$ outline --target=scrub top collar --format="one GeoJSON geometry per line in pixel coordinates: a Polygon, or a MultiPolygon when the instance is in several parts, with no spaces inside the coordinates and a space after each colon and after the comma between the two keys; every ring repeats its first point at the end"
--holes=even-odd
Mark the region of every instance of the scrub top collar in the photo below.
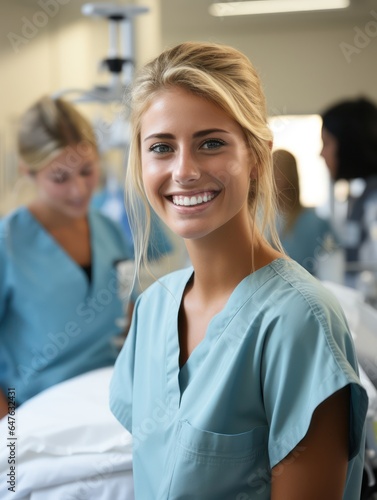
{"type": "Polygon", "coordinates": [[[210,352],[213,345],[219,340],[229,324],[240,309],[249,299],[266,281],[274,276],[274,268],[279,266],[280,261],[288,261],[284,258],[278,258],[247,276],[238,284],[231,294],[223,309],[210,320],[203,340],[196,346],[183,366],[179,367],[179,354],[180,350],[178,325],[179,311],[182,302],[184,290],[194,275],[193,266],[189,267],[183,277],[181,286],[178,290],[173,302],[166,340],[166,356],[167,382],[170,404],[173,409],[178,410],[183,402],[185,393],[194,377],[200,376],[200,368],[210,352]]]}
{"type": "Polygon", "coordinates": [[[90,283],[87,275],[80,265],[75,261],[72,258],[38,220],[26,206],[25,213],[29,220],[31,229],[36,228],[38,229],[38,237],[42,248],[48,253],[51,258],[55,252],[57,258],[57,262],[61,261],[62,257],[66,261],[68,266],[78,272],[85,282],[88,292],[95,286],[96,274],[96,258],[95,251],[96,245],[94,239],[98,237],[92,229],[93,227],[93,216],[91,212],[88,213],[88,219],[90,236],[91,256],[91,278],[90,283]]]}

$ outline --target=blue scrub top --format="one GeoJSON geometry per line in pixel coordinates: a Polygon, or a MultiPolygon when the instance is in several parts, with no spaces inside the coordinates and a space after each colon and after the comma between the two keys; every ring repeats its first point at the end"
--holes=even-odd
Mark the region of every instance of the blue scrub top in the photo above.
{"type": "Polygon", "coordinates": [[[297,218],[293,227],[289,232],[285,232],[283,220],[279,219],[277,222],[278,233],[283,247],[285,251],[289,256],[300,264],[313,275],[317,274],[318,256],[323,256],[324,253],[332,253],[338,246],[338,241],[329,221],[318,216],[313,208],[304,208],[297,218]]]}
{"type": "Polygon", "coordinates": [[[115,321],[124,317],[125,312],[118,294],[118,281],[114,265],[114,261],[133,257],[119,228],[106,217],[93,211],[89,213],[92,260],[92,279],[90,283],[84,271],[64,250],[33,216],[27,208],[22,207],[0,221],[0,387],[6,394],[9,387],[15,387],[18,405],[52,385],[90,370],[114,364],[118,351],[113,341],[121,332],[115,321]]]}
{"type": "Polygon", "coordinates": [[[344,500],[354,500],[359,497],[363,467],[364,447],[364,425],[368,403],[366,393],[359,381],[356,357],[352,340],[343,312],[334,297],[314,278],[296,263],[287,259],[278,259],[247,277],[236,287],[223,310],[210,321],[204,340],[195,348],[184,367],[179,368],[178,315],[184,289],[193,272],[191,268],[170,274],[149,288],[137,301],[130,333],[116,363],[110,390],[110,406],[115,416],[133,435],[134,451],[133,460],[136,498],[147,500],[179,499],[224,500],[269,500],[274,473],[271,469],[297,446],[307,433],[314,410],[328,397],[347,385],[351,386],[350,425],[350,452],[344,500]]]}

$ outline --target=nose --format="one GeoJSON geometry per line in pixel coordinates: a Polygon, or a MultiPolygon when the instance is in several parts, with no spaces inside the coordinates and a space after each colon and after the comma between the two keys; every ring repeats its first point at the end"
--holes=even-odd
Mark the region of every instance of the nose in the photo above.
{"type": "Polygon", "coordinates": [[[87,188],[86,184],[85,179],[80,176],[78,176],[73,179],[72,178],[71,191],[71,195],[76,198],[80,198],[86,196],[87,192],[87,188]]]}
{"type": "Polygon", "coordinates": [[[177,154],[175,163],[173,169],[172,177],[174,181],[181,185],[188,184],[199,179],[201,175],[201,171],[199,166],[191,151],[184,148],[177,154]]]}

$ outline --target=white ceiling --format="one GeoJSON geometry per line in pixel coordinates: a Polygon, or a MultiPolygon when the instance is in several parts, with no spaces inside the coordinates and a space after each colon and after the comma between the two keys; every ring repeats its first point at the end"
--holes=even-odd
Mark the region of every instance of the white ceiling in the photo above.
{"type": "Polygon", "coordinates": [[[315,24],[334,24],[348,22],[359,22],[363,19],[373,19],[369,11],[374,10],[377,14],[377,0],[351,0],[351,5],[347,9],[297,13],[276,14],[217,18],[210,15],[207,8],[215,0],[161,0],[161,18],[164,37],[170,38],[170,34],[175,35],[184,32],[185,34],[190,30],[196,37],[219,37],[225,31],[263,30],[271,28],[275,29],[280,26],[286,28],[290,25],[304,24],[309,26],[315,24]]]}
{"type": "MultiPolygon", "coordinates": [[[[326,22],[329,20],[332,22],[338,19],[359,19],[368,16],[373,8],[377,13],[377,0],[350,0],[351,4],[349,8],[345,9],[298,13],[276,14],[249,16],[237,16],[225,18],[215,18],[208,13],[208,8],[211,3],[219,0],[154,0],[161,5],[162,15],[162,23],[165,29],[176,31],[181,27],[187,28],[189,26],[196,30],[207,30],[220,29],[225,24],[231,26],[255,26],[261,24],[289,22],[309,22],[313,20],[326,22]]],[[[82,0],[74,0],[63,4],[65,8],[75,8],[80,11],[82,3],[122,4],[120,5],[137,3],[142,5],[142,0],[104,0],[100,1],[82,0]]],[[[39,8],[37,0],[15,0],[15,4],[22,6],[22,4],[32,7],[39,8]]],[[[149,0],[148,3],[153,5],[153,0],[149,0]]],[[[227,3],[228,0],[221,0],[227,3]]]]}

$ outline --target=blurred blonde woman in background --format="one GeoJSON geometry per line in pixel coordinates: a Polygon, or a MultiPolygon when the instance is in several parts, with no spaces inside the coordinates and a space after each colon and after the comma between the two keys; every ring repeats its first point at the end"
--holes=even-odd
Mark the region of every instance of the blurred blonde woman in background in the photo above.
{"type": "Polygon", "coordinates": [[[22,169],[34,183],[36,194],[32,202],[13,211],[0,222],[0,417],[7,413],[7,390],[15,388],[17,406],[52,385],[90,370],[113,364],[118,353],[114,341],[121,332],[115,321],[124,316],[123,306],[118,295],[118,283],[114,265],[116,261],[133,257],[118,227],[106,217],[88,209],[91,197],[96,188],[99,175],[99,159],[95,136],[90,123],[71,105],[63,100],[43,97],[26,111],[20,120],[18,139],[22,169]]]}
{"type": "Polygon", "coordinates": [[[300,264],[313,275],[317,275],[322,261],[338,248],[337,239],[329,221],[317,215],[315,208],[303,207],[300,198],[300,186],[297,162],[293,154],[283,149],[273,151],[273,160],[275,181],[277,190],[279,213],[277,221],[277,227],[281,243],[286,253],[300,264]]]}
{"type": "MultiPolygon", "coordinates": [[[[249,60],[237,50],[220,44],[187,42],[167,50],[141,70],[135,82],[132,97],[132,138],[127,174],[127,199],[134,207],[137,196],[147,202],[168,227],[185,242],[192,266],[161,278],[138,297],[128,337],[116,363],[110,391],[111,408],[116,417],[133,435],[133,469],[137,499],[266,500],[356,500],[360,494],[364,451],[364,426],[368,398],[358,378],[355,351],[346,320],[336,300],[304,269],[281,252],[277,238],[272,246],[264,236],[265,230],[274,236],[275,200],[271,151],[272,135],[268,125],[264,95],[258,75],[249,60]]],[[[147,249],[146,228],[134,220],[136,260],[142,263],[147,249]]]]}

